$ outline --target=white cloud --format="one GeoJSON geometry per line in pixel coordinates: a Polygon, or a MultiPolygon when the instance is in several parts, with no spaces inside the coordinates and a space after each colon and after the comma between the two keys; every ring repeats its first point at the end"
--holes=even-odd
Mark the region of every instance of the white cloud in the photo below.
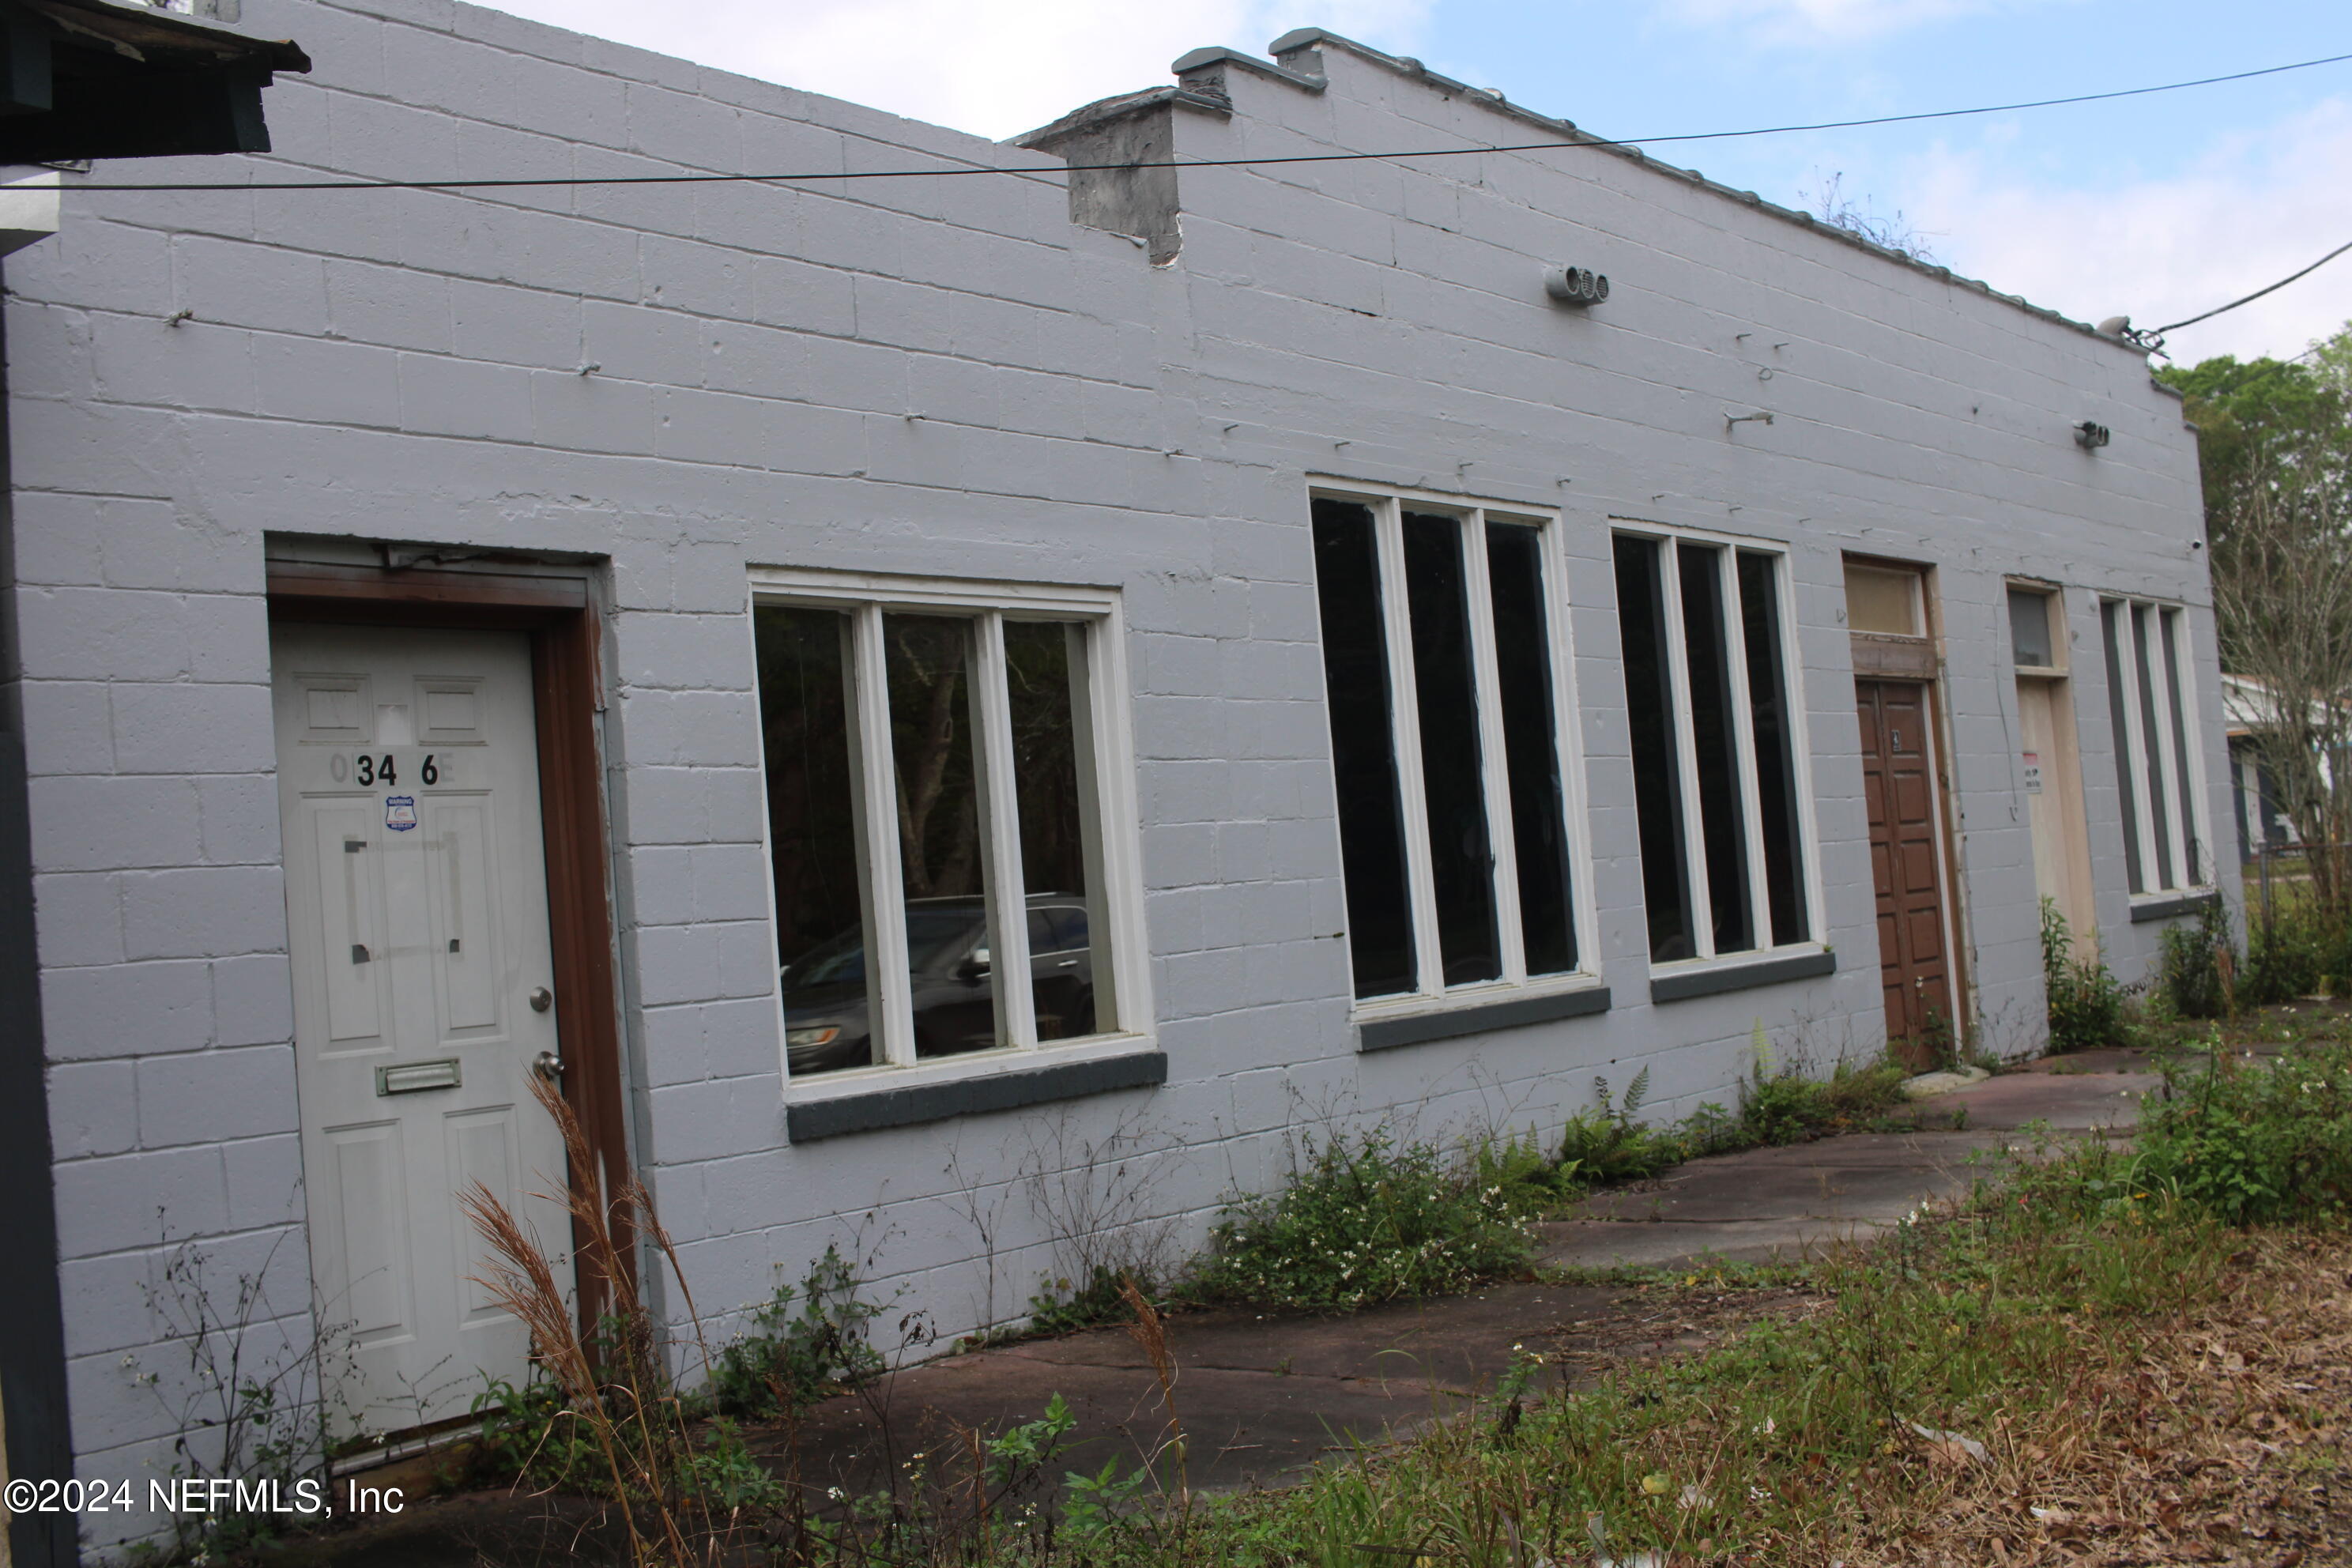
{"type": "MultiPolygon", "coordinates": [[[[783,5],[714,0],[668,5],[651,0],[509,0],[502,8],[540,20],[1001,140],[1041,125],[1096,98],[1166,83],[1171,60],[1196,46],[1223,44],[1255,52],[1302,20],[1297,0],[1179,0],[1150,5],[1108,5],[1095,0],[789,0],[783,5]]],[[[1409,49],[1433,0],[1318,0],[1310,19],[1378,47],[1409,49]]]]}
{"type": "MultiPolygon", "coordinates": [[[[2352,237],[2352,100],[2337,99],[2258,130],[2229,133],[2174,174],[2102,186],[2026,183],[1975,153],[1937,153],[1906,186],[1906,205],[1921,227],[1949,235],[1936,248],[1958,270],[2081,320],[2128,312],[2138,325],[2153,327],[2197,314],[2287,276],[2352,237]]],[[[2271,296],[2172,336],[2170,350],[2182,363],[2220,353],[2293,355],[2352,319],[2352,254],[2271,296]]]]}
{"type": "Polygon", "coordinates": [[[2053,0],[1676,0],[1674,8],[1694,25],[1716,26],[1733,25],[1747,27],[1760,42],[1789,43],[1839,41],[1872,37],[1967,16],[2032,9],[2053,0]]]}

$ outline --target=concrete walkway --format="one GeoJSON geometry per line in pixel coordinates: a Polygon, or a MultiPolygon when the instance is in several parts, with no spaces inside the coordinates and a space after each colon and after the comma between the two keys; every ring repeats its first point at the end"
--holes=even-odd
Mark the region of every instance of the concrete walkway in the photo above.
{"type": "Polygon", "coordinates": [[[2040,1123],[2057,1135],[2129,1131],[2142,1097],[2162,1081],[2142,1058],[2118,1049],[2046,1060],[1911,1106],[1916,1130],[1899,1133],[1851,1134],[1790,1147],[1756,1150],[1691,1162],[1653,1183],[1595,1195],[1572,1218],[1542,1226],[1545,1262],[1554,1267],[1675,1266],[1705,1257],[1748,1263],[1803,1255],[1808,1249],[1876,1234],[1916,1208],[1922,1200],[1953,1198],[1997,1171],[2011,1150],[2030,1150],[2032,1140],[2023,1130],[2040,1123]]]}
{"type": "MultiPolygon", "coordinates": [[[[1475,1292],[1332,1318],[1207,1310],[1167,1320],[1192,1486],[1220,1490],[1280,1483],[1348,1445],[1408,1432],[1492,1389],[1521,1345],[1545,1353],[1572,1383],[1586,1384],[1630,1356],[1706,1348],[1721,1334],[1703,1300],[1665,1301],[1607,1284],[1513,1281],[1475,1292]]],[[[2033,1139],[2020,1131],[2039,1122],[2063,1135],[2127,1132],[2158,1078],[2135,1056],[2104,1051],[2040,1063],[1913,1106],[1913,1131],[1852,1135],[1692,1162],[1652,1184],[1595,1195],[1574,1216],[1542,1226],[1545,1263],[1583,1268],[1790,1257],[1887,1226],[1926,1198],[1952,1195],[2033,1139]]],[[[772,1426],[746,1432],[755,1452],[809,1488],[870,1493],[890,1474],[968,1475],[972,1439],[1037,1417],[1058,1393],[1075,1414],[1076,1449],[1057,1468],[1096,1470],[1115,1455],[1126,1469],[1176,1432],[1149,1360],[1124,1329],[1106,1328],[930,1361],[817,1408],[793,1436],[772,1426]]],[[[625,1556],[614,1517],[583,1500],[497,1492],[416,1500],[407,1511],[341,1534],[299,1538],[277,1555],[275,1568],[449,1568],[556,1559],[591,1568],[625,1556]]],[[[1751,1296],[1724,1308],[1732,1326],[1757,1306],[1751,1296]]],[[[414,1461],[419,1482],[436,1460],[414,1461]]]]}
{"type": "MultiPolygon", "coordinates": [[[[2141,1059],[2122,1052],[2097,1052],[2045,1062],[1913,1105],[1914,1131],[1852,1135],[1695,1161],[1648,1184],[1596,1194],[1572,1217],[1542,1226],[1544,1264],[1568,1269],[1790,1257],[1888,1226],[1926,1199],[1953,1196],[2035,1140],[2022,1131],[2038,1122],[2064,1136],[2129,1131],[2141,1097],[2161,1081],[2141,1059]]],[[[1213,1310],[1172,1315],[1168,1323],[1193,1486],[1223,1489],[1277,1482],[1339,1447],[1414,1426],[1494,1385],[1520,1345],[1577,1353],[1580,1325],[1601,1324],[1631,1292],[1603,1285],[1517,1283],[1337,1318],[1213,1310]]],[[[1077,1417],[1078,1468],[1153,1449],[1171,1430],[1149,1360],[1123,1328],[1104,1328],[935,1361],[895,1374],[866,1398],[838,1399],[817,1411],[799,1436],[803,1477],[855,1489],[891,1460],[1037,1415],[1057,1392],[1077,1417]]],[[[1704,1342],[1696,1326],[1664,1322],[1647,1342],[1615,1321],[1606,1342],[1612,1351],[1704,1342]]]]}

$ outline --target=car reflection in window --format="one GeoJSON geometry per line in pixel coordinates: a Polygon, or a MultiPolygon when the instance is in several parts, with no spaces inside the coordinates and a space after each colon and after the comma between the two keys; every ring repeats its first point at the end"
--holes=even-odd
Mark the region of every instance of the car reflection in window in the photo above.
{"type": "MultiPolygon", "coordinates": [[[[983,901],[976,897],[911,900],[907,906],[909,980],[917,1057],[928,1058],[995,1047],[993,975],[983,901]]],[[[870,1065],[877,1056],[870,1026],[866,945],[862,929],[851,929],[819,943],[781,968],[790,1073],[805,1075],[870,1065]]],[[[1039,1040],[1071,1038],[1096,1033],[1092,960],[1086,908],[1066,894],[1035,894],[1029,897],[1028,931],[1039,1040]]]]}

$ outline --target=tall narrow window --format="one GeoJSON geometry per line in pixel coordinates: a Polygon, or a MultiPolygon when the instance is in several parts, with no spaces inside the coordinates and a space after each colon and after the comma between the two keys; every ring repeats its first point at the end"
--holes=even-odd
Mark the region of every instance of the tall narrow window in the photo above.
{"type": "Polygon", "coordinates": [[[1040,1041],[1095,1034],[1097,975],[1109,973],[1098,831],[1085,804],[1093,793],[1092,754],[1078,719],[1086,710],[1083,627],[1064,623],[1006,620],[1003,632],[1024,879],[1029,898],[1034,1007],[1040,1041]]]}
{"type": "Polygon", "coordinates": [[[794,1070],[826,1070],[871,1063],[871,996],[865,872],[857,848],[859,805],[849,743],[849,616],[837,610],[761,605],[754,613],[769,808],[771,854],[782,984],[803,1001],[810,1020],[788,1030],[787,1047],[794,1070]]]}
{"type": "Polygon", "coordinates": [[[1528,971],[1534,975],[1573,972],[1577,957],[1570,902],[1570,848],[1565,829],[1565,803],[1553,693],[1553,673],[1538,532],[1534,527],[1514,522],[1488,521],[1486,536],[1521,926],[1528,971]]]}
{"type": "Polygon", "coordinates": [[[1798,767],[1800,742],[1780,599],[1781,556],[1775,552],[1688,538],[1621,532],[1615,541],[1620,622],[1652,957],[1654,962],[1722,955],[1807,941],[1811,928],[1798,767]]]}
{"type": "Polygon", "coordinates": [[[1705,849],[1713,948],[1718,954],[1754,948],[1749,867],[1747,861],[1748,790],[1736,726],[1738,717],[1732,695],[1731,655],[1724,599],[1724,550],[1681,541],[1676,543],[1686,662],[1691,691],[1689,716],[1705,849]]]}
{"type": "Polygon", "coordinates": [[[1500,972],[1480,731],[1463,554],[1464,528],[1458,519],[1405,512],[1402,524],[1423,783],[1443,973],[1447,985],[1494,979],[1500,972]]]}
{"type": "Polygon", "coordinates": [[[1359,503],[1318,499],[1313,504],[1314,541],[1352,963],[1357,995],[1371,996],[1416,989],[1417,969],[1391,711],[1393,694],[1386,651],[1386,622],[1372,509],[1359,503]]]}
{"type": "Polygon", "coordinates": [[[2107,600],[2100,606],[2127,869],[2132,892],[2149,893],[2209,886],[2214,872],[2203,837],[2203,778],[2193,744],[2196,734],[2189,679],[2192,672],[2185,612],[2174,605],[2107,600]]]}
{"type": "Polygon", "coordinates": [[[1649,942],[1652,959],[1662,962],[1692,957],[1697,951],[1689,916],[1689,882],[1676,714],[1680,709],[1669,648],[1663,541],[1621,534],[1614,542],[1618,597],[1649,942]]]}
{"type": "Polygon", "coordinates": [[[1462,986],[1512,984],[1575,972],[1578,962],[1560,697],[1558,601],[1540,522],[1499,515],[1428,511],[1386,499],[1317,498],[1313,528],[1355,991],[1360,998],[1440,994],[1462,986]]]}
{"type": "Polygon", "coordinates": [[[1002,607],[981,595],[909,587],[899,598],[877,598],[870,581],[833,590],[827,578],[775,574],[781,581],[754,610],[788,1074],[796,1079],[995,1049],[1009,1053],[1136,1027],[1119,977],[1135,961],[1114,933],[1134,929],[1132,869],[1113,872],[1127,821],[1104,787],[1126,764],[1105,757],[1099,668],[1108,606],[1048,611],[1023,599],[1002,607]]]}
{"type": "Polygon", "coordinates": [[[1790,713],[1790,677],[1783,650],[1774,557],[1758,551],[1740,551],[1737,560],[1758,784],[1758,802],[1770,928],[1769,942],[1782,945],[1807,941],[1811,925],[1801,885],[1801,804],[1796,783],[1795,729],[1790,713]]]}
{"type": "Polygon", "coordinates": [[[919,987],[936,988],[942,966],[960,963],[969,970],[959,995],[939,996],[918,1009],[913,1041],[918,1058],[984,1048],[1003,1042],[994,976],[987,954],[1003,942],[990,926],[981,845],[979,781],[972,745],[973,716],[967,678],[971,625],[961,617],[885,614],[885,632],[904,910],[910,973],[919,987]]]}

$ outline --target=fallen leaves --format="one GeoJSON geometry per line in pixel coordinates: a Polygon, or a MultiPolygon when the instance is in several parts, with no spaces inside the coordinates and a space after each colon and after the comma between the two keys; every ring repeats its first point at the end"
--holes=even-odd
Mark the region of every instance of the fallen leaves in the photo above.
{"type": "Polygon", "coordinates": [[[2173,1323],[2143,1322],[2128,1336],[2085,1320],[2070,1325],[2077,1353],[2075,1375],[2049,1409],[2003,1424],[1991,1443],[1911,1423],[1913,1492],[1820,1545],[1821,1556],[1888,1564],[2000,1563],[2005,1568],[2075,1568],[2195,1563],[2263,1568],[2352,1563],[2352,1450],[2344,1419],[2352,1409],[2352,1300],[2339,1289],[2352,1241],[2282,1233],[2256,1237],[2229,1259],[2236,1268],[2220,1298],[2173,1323]]]}

